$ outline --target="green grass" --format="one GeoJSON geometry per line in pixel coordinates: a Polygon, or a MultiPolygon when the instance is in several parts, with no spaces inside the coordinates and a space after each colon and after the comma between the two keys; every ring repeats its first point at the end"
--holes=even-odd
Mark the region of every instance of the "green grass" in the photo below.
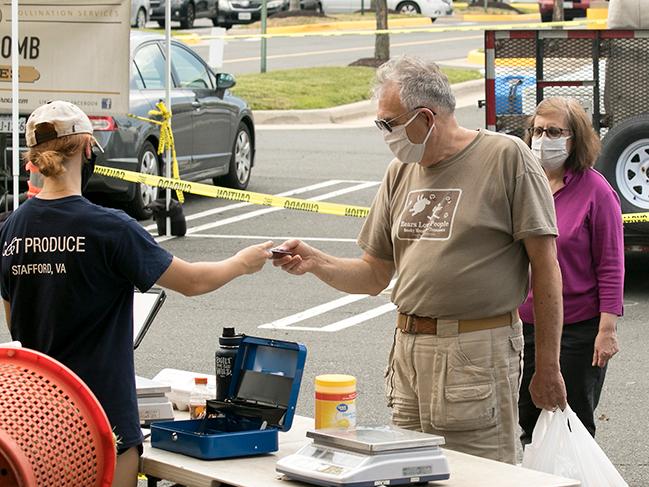
{"type": "MultiPolygon", "coordinates": [[[[237,83],[232,92],[246,100],[254,110],[320,109],[343,105],[369,99],[371,82],[376,70],[370,67],[318,67],[271,71],[266,73],[254,73],[236,76],[237,83]]],[[[485,76],[477,70],[450,69],[443,69],[452,84],[473,79],[480,79],[485,76]]]]}

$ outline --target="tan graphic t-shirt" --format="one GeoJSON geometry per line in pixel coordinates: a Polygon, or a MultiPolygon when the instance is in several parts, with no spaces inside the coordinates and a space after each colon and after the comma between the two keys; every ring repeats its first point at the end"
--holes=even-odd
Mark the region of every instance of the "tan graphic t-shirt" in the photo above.
{"type": "Polygon", "coordinates": [[[529,149],[520,139],[480,129],[478,136],[459,153],[428,168],[415,164],[405,164],[395,159],[390,165],[358,239],[358,245],[367,253],[378,258],[394,261],[398,276],[391,298],[401,312],[420,316],[453,319],[473,319],[498,315],[514,310],[524,302],[529,289],[529,262],[522,239],[539,235],[558,235],[552,195],[545,174],[529,149]]]}

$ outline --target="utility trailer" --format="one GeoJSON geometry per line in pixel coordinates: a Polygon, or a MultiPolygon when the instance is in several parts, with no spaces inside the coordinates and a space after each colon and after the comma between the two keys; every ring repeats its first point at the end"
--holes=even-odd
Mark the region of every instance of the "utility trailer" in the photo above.
{"type": "Polygon", "coordinates": [[[649,30],[608,30],[538,29],[534,30],[498,30],[485,32],[486,109],[486,125],[490,130],[523,137],[525,123],[540,101],[550,96],[569,96],[579,101],[591,118],[594,129],[602,140],[602,151],[594,167],[604,175],[620,197],[624,223],[626,250],[649,250],[649,30]]]}

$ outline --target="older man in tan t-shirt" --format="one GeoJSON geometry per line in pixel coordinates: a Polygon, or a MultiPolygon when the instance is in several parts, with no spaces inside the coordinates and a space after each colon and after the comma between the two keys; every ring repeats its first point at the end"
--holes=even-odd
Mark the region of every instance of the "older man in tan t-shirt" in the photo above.
{"type": "Polygon", "coordinates": [[[378,69],[373,96],[378,103],[377,124],[394,155],[357,242],[365,252],[360,259],[343,259],[328,255],[297,240],[289,240],[279,247],[294,253],[273,262],[290,273],[299,275],[309,272],[336,289],[351,293],[379,295],[397,271],[398,277],[391,295],[399,313],[387,374],[387,399],[395,426],[442,435],[448,448],[515,464],[515,434],[523,347],[522,324],[516,311],[528,294],[530,264],[535,292],[536,340],[536,372],[529,390],[537,407],[549,409],[566,406],[566,393],[559,367],[559,346],[562,323],[561,277],[554,242],[557,232],[552,195],[545,176],[526,145],[519,139],[482,130],[474,131],[460,127],[455,118],[455,98],[445,75],[434,63],[414,57],[396,57],[378,69]]]}

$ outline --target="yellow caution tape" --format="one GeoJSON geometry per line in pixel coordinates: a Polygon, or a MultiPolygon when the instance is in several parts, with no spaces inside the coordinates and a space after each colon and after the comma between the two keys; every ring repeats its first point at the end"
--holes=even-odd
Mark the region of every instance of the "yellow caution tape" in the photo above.
{"type": "Polygon", "coordinates": [[[513,30],[543,28],[548,28],[562,26],[595,25],[606,25],[606,19],[596,19],[594,20],[587,20],[555,22],[536,22],[501,25],[484,25],[453,27],[407,28],[409,29],[360,30],[293,33],[260,34],[240,35],[210,36],[199,36],[199,40],[222,39],[253,39],[258,38],[301,37],[337,36],[356,35],[398,34],[413,33],[430,33],[453,32],[479,31],[490,30],[513,30]]]}
{"type": "MultiPolygon", "coordinates": [[[[177,178],[168,178],[97,165],[93,171],[97,174],[130,182],[156,186],[161,189],[170,189],[180,192],[185,192],[197,195],[224,199],[265,206],[274,207],[341,216],[347,216],[363,218],[367,217],[370,208],[366,207],[347,205],[284,197],[233,189],[195,182],[184,181],[177,178]]],[[[623,223],[630,223],[649,222],[649,213],[622,214],[623,223]]]]}
{"type": "Polygon", "coordinates": [[[623,214],[622,217],[623,223],[634,223],[649,222],[649,213],[630,213],[628,214],[623,214]]]}
{"type": "MultiPolygon", "coordinates": [[[[163,101],[161,101],[157,104],[158,110],[151,110],[147,113],[151,115],[157,115],[162,116],[163,120],[162,122],[128,114],[127,116],[141,120],[161,125],[160,132],[160,139],[157,153],[160,154],[168,148],[171,149],[172,155],[172,172],[173,178],[179,180],[180,178],[179,171],[171,125],[171,111],[166,108],[163,101]]],[[[177,197],[180,203],[184,203],[184,196],[182,191],[176,190],[177,197]]]]}
{"type": "Polygon", "coordinates": [[[283,197],[233,189],[206,184],[186,181],[102,166],[96,165],[94,172],[100,175],[119,179],[130,182],[144,184],[164,189],[171,189],[176,191],[186,192],[197,195],[206,196],[267,206],[342,216],[348,216],[365,218],[369,211],[369,207],[364,207],[314,201],[283,197]]]}

